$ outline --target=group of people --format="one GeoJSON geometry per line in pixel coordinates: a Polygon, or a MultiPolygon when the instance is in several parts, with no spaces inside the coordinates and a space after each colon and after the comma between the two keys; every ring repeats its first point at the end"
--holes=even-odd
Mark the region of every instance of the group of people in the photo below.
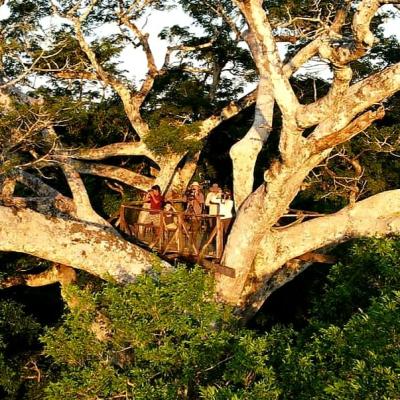
{"type": "MultiPolygon", "coordinates": [[[[207,214],[211,216],[220,216],[223,227],[224,233],[228,232],[233,216],[233,212],[234,204],[232,198],[231,190],[222,190],[216,182],[212,184],[206,197],[205,198],[198,182],[193,182],[189,189],[189,196],[186,195],[187,201],[187,206],[186,211],[199,215],[200,214],[207,214]]],[[[210,219],[210,225],[212,228],[215,223],[215,219],[210,219]]]]}
{"type": "MultiPolygon", "coordinates": [[[[217,183],[212,183],[206,198],[199,183],[195,181],[189,187],[182,199],[186,203],[185,212],[189,215],[195,217],[203,214],[207,214],[213,217],[219,216],[221,220],[224,232],[225,233],[228,231],[232,221],[234,204],[232,198],[231,190],[222,190],[217,183]]],[[[159,211],[163,210],[172,212],[176,211],[170,201],[164,201],[159,185],[154,185],[147,193],[144,200],[145,203],[149,203],[149,221],[155,226],[159,226],[159,211]]],[[[176,229],[176,223],[172,215],[165,214],[165,222],[167,229],[176,229]]],[[[215,223],[215,218],[209,218],[211,229],[215,223]]]]}

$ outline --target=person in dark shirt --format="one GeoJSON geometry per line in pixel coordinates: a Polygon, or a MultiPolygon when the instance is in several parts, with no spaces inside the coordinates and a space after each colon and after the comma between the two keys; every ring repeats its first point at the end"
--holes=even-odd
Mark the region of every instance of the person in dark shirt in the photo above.
{"type": "Polygon", "coordinates": [[[202,191],[198,182],[193,182],[188,190],[185,195],[185,199],[187,203],[187,205],[186,212],[198,215],[202,214],[204,206],[204,195],[202,191]]]}
{"type": "Polygon", "coordinates": [[[190,186],[188,190],[185,194],[184,199],[187,203],[186,209],[186,213],[190,221],[191,230],[194,232],[198,232],[200,228],[201,224],[201,219],[200,215],[202,214],[204,206],[204,195],[202,191],[199,183],[195,181],[190,186]]]}

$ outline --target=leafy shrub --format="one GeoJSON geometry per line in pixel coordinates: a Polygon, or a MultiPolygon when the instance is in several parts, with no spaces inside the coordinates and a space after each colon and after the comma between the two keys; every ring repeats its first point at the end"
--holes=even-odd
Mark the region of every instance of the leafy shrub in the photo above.
{"type": "Polygon", "coordinates": [[[254,334],[240,327],[230,309],[213,301],[213,282],[199,269],[188,270],[181,267],[173,271],[143,275],[133,284],[124,285],[108,284],[99,292],[94,294],[86,290],[71,289],[70,295],[76,305],[58,328],[49,329],[42,339],[45,345],[45,353],[51,356],[60,373],[46,389],[47,399],[77,399],[110,398],[121,395],[137,399],[162,399],[195,398],[219,399],[232,398],[258,398],[259,391],[267,391],[270,398],[277,398],[278,392],[274,383],[274,373],[268,365],[265,350],[269,342],[264,338],[256,338],[254,334]]]}

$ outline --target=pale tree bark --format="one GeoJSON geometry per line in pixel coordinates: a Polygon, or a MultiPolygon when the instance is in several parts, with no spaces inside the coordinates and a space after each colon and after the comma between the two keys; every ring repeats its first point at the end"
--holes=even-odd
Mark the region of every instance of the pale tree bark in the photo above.
{"type": "Polygon", "coordinates": [[[75,159],[90,160],[94,161],[103,160],[110,157],[123,156],[145,156],[150,159],[154,158],[154,155],[141,140],[137,142],[127,142],[115,143],[101,147],[97,148],[93,148],[77,150],[73,151],[64,151],[64,153],[75,159]]]}
{"type": "Polygon", "coordinates": [[[178,197],[182,198],[182,196],[185,192],[188,185],[196,171],[198,165],[198,161],[200,156],[200,152],[194,153],[196,154],[186,156],[182,167],[176,169],[173,175],[171,184],[166,194],[166,198],[170,198],[178,197]]]}
{"type": "Polygon", "coordinates": [[[76,212],[75,213],[76,216],[80,221],[96,224],[110,230],[114,231],[116,233],[111,225],[93,210],[89,197],[83,182],[78,172],[74,168],[73,166],[68,163],[65,163],[61,166],[67,181],[72,194],[76,212]]]}
{"type": "MultiPolygon", "coordinates": [[[[368,109],[400,90],[399,72],[400,64],[396,64],[357,83],[350,85],[352,74],[348,63],[362,56],[375,41],[371,39],[369,24],[376,11],[383,2],[377,1],[361,1],[353,19],[354,47],[353,51],[327,45],[329,36],[321,40],[317,38],[297,54],[296,67],[318,53],[331,62],[335,71],[331,88],[327,95],[313,103],[304,106],[299,103],[288,80],[291,68],[289,63],[284,66],[279,58],[269,22],[259,0],[236,1],[245,18],[250,32],[248,46],[254,46],[253,54],[264,52],[264,57],[254,57],[261,75],[268,74],[271,81],[270,95],[274,97],[282,113],[282,126],[279,145],[280,159],[273,160],[264,177],[265,182],[242,203],[226,245],[222,263],[236,270],[235,278],[217,275],[217,292],[220,299],[235,305],[251,314],[256,311],[277,284],[272,284],[273,276],[279,270],[279,285],[296,275],[290,269],[291,259],[336,241],[333,234],[343,221],[335,214],[328,225],[324,225],[326,220],[319,218],[311,222],[302,223],[291,229],[275,232],[273,226],[286,211],[299,191],[304,180],[311,170],[327,157],[334,146],[347,141],[385,115],[382,107],[372,111],[368,109]],[[295,229],[300,230],[304,227],[314,226],[315,236],[320,237],[319,230],[328,229],[332,234],[327,241],[313,247],[311,239],[303,242],[300,235],[296,237],[290,233],[295,229]],[[303,130],[315,126],[314,130],[307,138],[303,137],[303,130]],[[291,252],[301,243],[305,244],[299,253],[291,252]],[[277,247],[279,243],[288,243],[287,248],[277,247]]],[[[368,236],[372,234],[387,234],[397,231],[393,224],[386,223],[394,217],[391,209],[383,207],[369,227],[364,229],[364,221],[360,221],[359,230],[355,226],[357,221],[352,219],[354,236],[348,232],[343,238],[368,236]],[[367,231],[377,224],[381,229],[367,231]],[[389,218],[382,222],[385,215],[389,218]]],[[[397,192],[370,199],[369,203],[359,203],[379,208],[383,198],[394,198],[397,192]]],[[[345,21],[343,14],[335,20],[334,33],[338,34],[345,21]]],[[[366,210],[361,204],[354,209],[366,210]]],[[[348,214],[344,210],[337,215],[348,214]]]]}
{"type": "Polygon", "coordinates": [[[112,165],[96,163],[87,163],[82,161],[76,160],[71,160],[71,164],[79,173],[84,174],[93,175],[115,180],[144,191],[148,190],[155,182],[154,178],[145,176],[141,174],[131,171],[130,169],[118,167],[112,165]]]}
{"type": "Polygon", "coordinates": [[[104,279],[112,278],[118,281],[132,281],[137,275],[149,270],[152,266],[154,259],[153,255],[147,251],[120,238],[100,225],[92,223],[85,223],[80,221],[46,216],[28,209],[17,210],[6,207],[0,207],[0,218],[2,222],[0,229],[0,251],[10,251],[28,254],[57,263],[80,269],[104,279]]]}
{"type": "Polygon", "coordinates": [[[400,231],[400,190],[392,190],[375,195],[369,198],[355,203],[331,215],[320,217],[286,229],[271,231],[261,241],[252,272],[252,284],[245,288],[247,302],[246,309],[247,316],[250,316],[261,307],[267,297],[287,281],[282,275],[286,268],[290,279],[303,270],[301,263],[284,266],[287,260],[295,259],[308,252],[336,244],[356,238],[375,237],[381,237],[389,235],[398,235],[400,231]]]}
{"type": "Polygon", "coordinates": [[[272,129],[274,102],[269,76],[265,75],[261,77],[258,88],[259,94],[257,97],[254,119],[252,126],[245,136],[231,148],[230,155],[233,165],[233,181],[235,205],[237,210],[249,194],[253,191],[254,181],[254,171],[257,158],[272,129]]]}
{"type": "MultiPolygon", "coordinates": [[[[260,77],[259,87],[257,91],[256,106],[253,124],[243,139],[234,145],[229,152],[233,163],[234,191],[235,208],[238,209],[249,194],[253,191],[254,179],[254,169],[257,157],[265,142],[267,141],[273,125],[273,114],[275,99],[269,71],[266,67],[265,62],[266,54],[262,53],[269,51],[260,45],[251,32],[245,32],[241,35],[246,39],[256,63],[260,77]]],[[[310,59],[317,54],[325,39],[318,37],[300,50],[286,64],[282,65],[282,72],[284,77],[288,78],[310,59]]],[[[326,37],[337,35],[340,29],[344,24],[347,11],[347,7],[339,10],[326,37]]],[[[335,75],[336,81],[342,82],[344,73],[342,72],[335,75]]],[[[275,63],[279,57],[275,54],[275,63]]],[[[339,90],[333,90],[334,93],[339,90]]]]}

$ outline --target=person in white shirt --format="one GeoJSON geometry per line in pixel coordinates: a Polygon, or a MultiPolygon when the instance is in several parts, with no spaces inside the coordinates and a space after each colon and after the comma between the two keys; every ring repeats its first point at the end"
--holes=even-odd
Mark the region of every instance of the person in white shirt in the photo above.
{"type": "MultiPolygon", "coordinates": [[[[219,205],[218,203],[214,203],[213,200],[219,196],[221,198],[222,190],[217,183],[213,183],[210,188],[210,190],[206,197],[205,204],[208,208],[208,214],[211,216],[217,216],[219,213],[219,205]]],[[[215,218],[210,218],[209,221],[209,225],[211,230],[215,225],[215,218]]]]}
{"type": "Polygon", "coordinates": [[[225,192],[220,195],[215,196],[211,201],[212,204],[219,204],[219,213],[223,227],[224,235],[228,232],[232,221],[233,215],[233,209],[234,205],[231,194],[230,190],[225,190],[225,192]]]}

